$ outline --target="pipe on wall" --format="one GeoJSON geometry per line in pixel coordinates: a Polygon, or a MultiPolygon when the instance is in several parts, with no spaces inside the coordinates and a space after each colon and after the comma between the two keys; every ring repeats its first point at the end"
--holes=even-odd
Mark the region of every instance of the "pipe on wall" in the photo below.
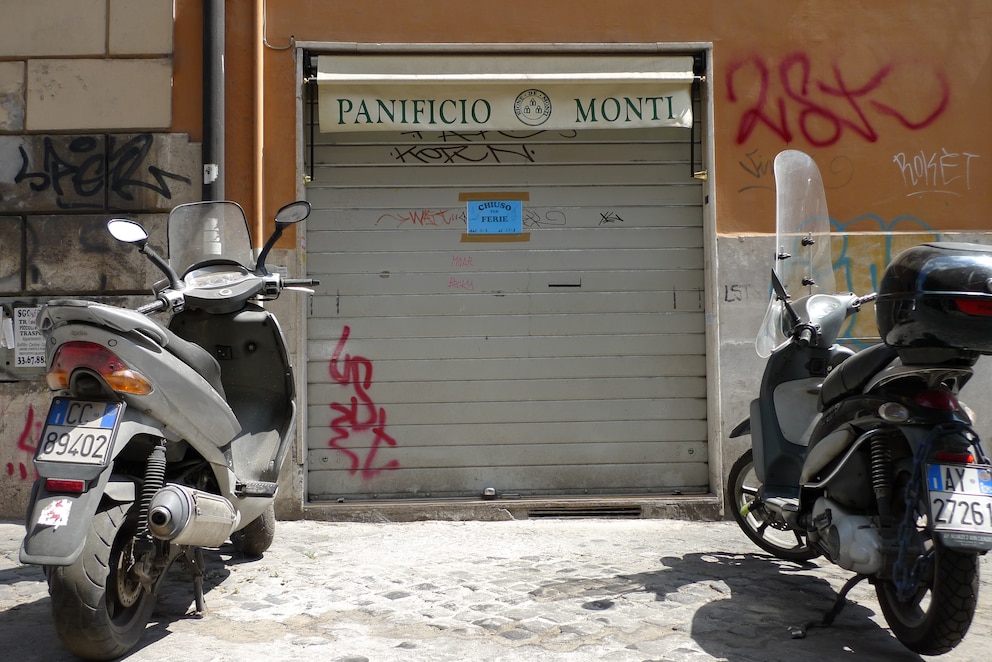
{"type": "Polygon", "coordinates": [[[202,145],[203,179],[202,200],[225,200],[224,170],[225,130],[225,16],[225,0],[203,0],[203,140],[202,145]]]}
{"type": "Polygon", "coordinates": [[[261,247],[265,231],[264,218],[264,73],[264,24],[265,4],[264,0],[255,0],[254,31],[253,50],[255,71],[254,118],[253,116],[255,144],[253,168],[254,180],[253,191],[254,213],[254,227],[253,238],[257,252],[261,247]]]}

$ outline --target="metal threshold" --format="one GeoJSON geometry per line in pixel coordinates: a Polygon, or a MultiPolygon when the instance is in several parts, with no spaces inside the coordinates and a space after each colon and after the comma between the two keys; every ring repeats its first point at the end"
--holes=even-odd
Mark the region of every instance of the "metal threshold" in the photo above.
{"type": "Polygon", "coordinates": [[[455,521],[479,520],[484,521],[499,521],[535,518],[552,518],[675,519],[705,521],[724,520],[723,501],[715,494],[696,495],[606,496],[584,497],[538,497],[507,500],[461,499],[416,499],[337,502],[311,502],[304,505],[301,512],[284,517],[288,519],[307,519],[323,521],[398,522],[440,520],[455,521]]]}

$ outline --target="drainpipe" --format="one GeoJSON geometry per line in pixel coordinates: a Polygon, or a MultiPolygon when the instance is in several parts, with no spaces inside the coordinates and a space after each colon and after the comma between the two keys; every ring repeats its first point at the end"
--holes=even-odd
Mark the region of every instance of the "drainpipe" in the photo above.
{"type": "Polygon", "coordinates": [[[204,0],[203,5],[203,134],[202,151],[203,173],[203,200],[225,200],[224,184],[225,94],[225,35],[224,0],[204,0]]]}
{"type": "Polygon", "coordinates": [[[264,219],[264,173],[263,169],[264,157],[264,21],[265,4],[264,0],[255,0],[254,31],[255,100],[254,117],[254,135],[255,139],[254,162],[254,195],[253,199],[254,205],[255,222],[253,235],[254,239],[256,257],[262,245],[265,230],[264,219]]]}

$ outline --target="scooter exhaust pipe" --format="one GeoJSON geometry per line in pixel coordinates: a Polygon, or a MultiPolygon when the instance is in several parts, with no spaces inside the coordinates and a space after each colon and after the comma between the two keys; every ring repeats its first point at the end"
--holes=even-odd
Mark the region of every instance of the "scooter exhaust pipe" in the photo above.
{"type": "Polygon", "coordinates": [[[150,502],[148,512],[149,530],[154,537],[178,544],[205,547],[218,547],[226,541],[238,523],[239,515],[230,501],[221,496],[176,484],[168,484],[154,494],[150,502]]]}

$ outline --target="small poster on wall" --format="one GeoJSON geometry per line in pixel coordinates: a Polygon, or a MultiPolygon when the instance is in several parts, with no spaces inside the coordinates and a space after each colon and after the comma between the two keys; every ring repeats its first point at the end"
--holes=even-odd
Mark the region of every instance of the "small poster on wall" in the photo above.
{"type": "Polygon", "coordinates": [[[468,234],[519,234],[523,232],[522,215],[522,200],[474,200],[467,203],[467,228],[468,234]]]}
{"type": "Polygon", "coordinates": [[[13,343],[15,350],[15,367],[20,368],[44,368],[46,364],[45,355],[45,339],[37,328],[37,318],[41,307],[13,307],[12,329],[13,343]]]}

